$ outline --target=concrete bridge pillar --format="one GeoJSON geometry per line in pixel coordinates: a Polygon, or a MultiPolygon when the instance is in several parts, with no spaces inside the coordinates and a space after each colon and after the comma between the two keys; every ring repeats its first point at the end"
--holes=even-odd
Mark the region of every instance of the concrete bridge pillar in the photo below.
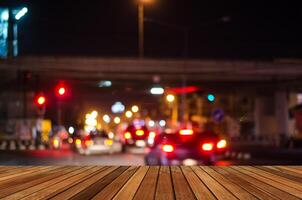
{"type": "Polygon", "coordinates": [[[275,115],[277,127],[277,134],[281,136],[281,138],[285,138],[289,136],[289,113],[288,115],[289,107],[288,103],[289,105],[287,94],[285,91],[277,91],[275,95],[275,115]]]}

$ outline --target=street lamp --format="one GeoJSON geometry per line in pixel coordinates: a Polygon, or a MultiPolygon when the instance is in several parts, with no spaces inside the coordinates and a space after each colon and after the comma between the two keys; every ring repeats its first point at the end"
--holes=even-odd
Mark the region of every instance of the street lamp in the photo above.
{"type": "Polygon", "coordinates": [[[166,96],[166,100],[170,103],[174,102],[175,98],[175,96],[171,94],[169,94],[166,96]]]}
{"type": "Polygon", "coordinates": [[[131,118],[133,115],[134,114],[130,111],[126,111],[125,115],[127,118],[131,118]]]}
{"type": "Polygon", "coordinates": [[[139,111],[139,107],[136,105],[134,105],[134,107],[133,105],[131,109],[133,113],[137,113],[139,111]]]}

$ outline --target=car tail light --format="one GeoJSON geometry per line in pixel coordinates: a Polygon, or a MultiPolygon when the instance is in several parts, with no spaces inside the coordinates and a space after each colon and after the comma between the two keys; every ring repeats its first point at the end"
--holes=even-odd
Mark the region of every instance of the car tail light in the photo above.
{"type": "Polygon", "coordinates": [[[126,132],[124,135],[125,139],[131,139],[132,137],[130,132],[126,132]]]}
{"type": "Polygon", "coordinates": [[[162,146],[162,150],[165,152],[170,153],[174,151],[174,147],[171,145],[167,144],[162,146]]]}
{"type": "Polygon", "coordinates": [[[135,132],[137,136],[143,136],[144,135],[144,131],[142,130],[136,130],[136,132],[135,132]]]}
{"type": "Polygon", "coordinates": [[[226,140],[223,139],[221,140],[217,143],[217,148],[220,149],[226,148],[227,144],[226,140]]]}
{"type": "Polygon", "coordinates": [[[193,130],[189,129],[183,129],[179,131],[180,135],[193,135],[194,131],[193,133],[193,130]]]}
{"type": "Polygon", "coordinates": [[[205,151],[212,151],[213,149],[213,143],[205,143],[203,144],[202,145],[202,150],[205,151]]]}

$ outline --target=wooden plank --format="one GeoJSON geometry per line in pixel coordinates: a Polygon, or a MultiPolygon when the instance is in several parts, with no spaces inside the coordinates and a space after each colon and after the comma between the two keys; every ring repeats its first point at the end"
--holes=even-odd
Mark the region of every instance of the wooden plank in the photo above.
{"type": "Polygon", "coordinates": [[[202,169],[206,172],[213,178],[227,189],[235,196],[240,199],[252,200],[256,200],[257,198],[253,195],[242,188],[229,180],[225,177],[209,167],[203,167],[202,169]]]}
{"type": "Polygon", "coordinates": [[[64,175],[69,172],[75,169],[73,168],[75,167],[64,167],[63,169],[59,169],[55,171],[52,171],[46,174],[46,176],[44,175],[40,175],[40,177],[36,177],[34,180],[26,182],[22,184],[16,185],[11,185],[4,189],[0,190],[0,198],[11,195],[20,191],[39,184],[43,183],[59,176],[64,175]]]}
{"type": "Polygon", "coordinates": [[[22,199],[24,200],[28,200],[35,199],[35,200],[42,199],[48,199],[65,190],[85,180],[90,178],[95,175],[95,172],[103,171],[101,170],[104,168],[100,167],[93,167],[88,169],[76,175],[62,181],[56,184],[55,184],[43,189],[31,194],[22,199]]]}
{"type": "Polygon", "coordinates": [[[288,170],[294,172],[298,174],[301,174],[302,176],[302,170],[300,170],[287,166],[276,166],[279,168],[288,170]]]}
{"type": "Polygon", "coordinates": [[[279,166],[265,166],[265,167],[273,169],[278,170],[284,173],[289,174],[291,175],[302,179],[302,174],[297,173],[281,167],[279,166]]]}
{"type": "Polygon", "coordinates": [[[15,177],[10,179],[4,180],[0,182],[0,192],[2,189],[6,189],[12,186],[17,186],[21,184],[27,183],[31,181],[35,180],[41,177],[46,176],[52,172],[50,171],[55,171],[63,168],[64,167],[57,166],[55,167],[51,167],[43,169],[40,170],[34,173],[27,174],[20,177],[15,177]]]}
{"type": "Polygon", "coordinates": [[[47,181],[34,186],[18,192],[4,198],[5,199],[18,199],[23,198],[35,192],[43,189],[69,178],[82,172],[92,167],[76,167],[76,168],[68,171],[63,175],[57,177],[47,181]]]}
{"type": "Polygon", "coordinates": [[[93,176],[91,178],[87,179],[79,184],[73,186],[61,193],[51,198],[54,199],[89,199],[93,197],[97,192],[93,191],[102,185],[99,184],[105,182],[101,179],[109,175],[117,169],[118,169],[118,165],[114,167],[108,167],[107,166],[105,170],[99,172],[93,176]]]}
{"type": "Polygon", "coordinates": [[[226,200],[231,200],[238,199],[224,187],[220,184],[214,179],[210,176],[203,170],[201,169],[204,167],[192,166],[193,171],[194,171],[199,178],[203,181],[216,197],[217,199],[226,200]]]}
{"type": "Polygon", "coordinates": [[[302,193],[298,190],[296,189],[281,183],[275,181],[269,178],[267,178],[245,169],[246,167],[233,166],[231,167],[243,173],[253,177],[259,180],[260,181],[264,182],[273,186],[290,194],[295,196],[299,198],[302,198],[302,193]]]}
{"type": "Polygon", "coordinates": [[[281,199],[293,200],[297,200],[298,198],[284,191],[278,189],[267,183],[257,179],[253,176],[251,176],[235,169],[232,167],[226,167],[225,170],[243,179],[259,189],[269,193],[272,195],[281,199]]]}
{"type": "Polygon", "coordinates": [[[141,166],[136,172],[128,181],[124,186],[116,195],[113,199],[118,200],[126,200],[133,199],[134,196],[141,183],[147,172],[149,168],[148,166],[141,166]]]}
{"type": "Polygon", "coordinates": [[[154,167],[150,167],[141,184],[136,192],[135,196],[134,197],[135,200],[142,200],[140,199],[149,200],[154,199],[155,195],[157,181],[158,177],[159,167],[157,166],[152,166],[154,167]]]}
{"type": "Polygon", "coordinates": [[[171,166],[170,169],[171,169],[171,173],[173,185],[174,190],[175,198],[181,200],[192,199],[196,199],[189,185],[180,168],[181,167],[175,166],[171,166]]]}
{"type": "Polygon", "coordinates": [[[289,179],[273,174],[257,168],[255,167],[245,166],[244,169],[248,170],[263,177],[265,177],[269,179],[273,180],[287,186],[289,186],[298,190],[301,191],[301,196],[302,194],[302,184],[299,183],[294,181],[294,180],[289,179]]]}
{"type": "Polygon", "coordinates": [[[124,185],[135,172],[137,171],[138,167],[136,166],[132,166],[129,168],[118,177],[92,198],[94,200],[98,199],[107,200],[111,200],[116,194],[124,185]]]}
{"type": "Polygon", "coordinates": [[[302,178],[297,177],[287,173],[284,173],[283,171],[276,169],[278,168],[273,168],[262,166],[257,166],[255,167],[268,172],[282,177],[288,179],[292,180],[296,182],[298,182],[302,184],[302,178]]]}
{"type": "Polygon", "coordinates": [[[27,174],[37,173],[38,171],[49,168],[51,167],[47,166],[38,166],[36,167],[31,167],[22,169],[14,170],[8,173],[4,174],[0,177],[0,181],[1,181],[17,177],[26,175],[27,174]]]}
{"type": "Polygon", "coordinates": [[[4,173],[9,170],[14,169],[20,168],[22,166],[0,166],[0,174],[4,173]]]}
{"type": "Polygon", "coordinates": [[[182,166],[181,168],[183,172],[183,173],[187,180],[195,196],[198,200],[205,200],[203,199],[212,200],[216,200],[215,196],[214,196],[204,183],[200,180],[191,168],[189,167],[182,166]]]}
{"type": "Polygon", "coordinates": [[[258,188],[252,184],[241,177],[237,175],[233,174],[226,169],[229,167],[222,167],[212,166],[211,168],[213,169],[237,185],[241,187],[257,197],[257,198],[262,199],[273,200],[280,199],[263,190],[258,188]]]}
{"type": "Polygon", "coordinates": [[[166,166],[161,166],[159,172],[158,181],[155,194],[155,199],[160,200],[170,200],[174,199],[174,193],[173,188],[171,175],[170,168],[166,166]]]}

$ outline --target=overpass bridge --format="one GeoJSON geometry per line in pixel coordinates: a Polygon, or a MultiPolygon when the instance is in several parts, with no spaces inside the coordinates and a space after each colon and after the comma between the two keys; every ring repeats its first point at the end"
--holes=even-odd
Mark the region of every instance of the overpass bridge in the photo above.
{"type": "Polygon", "coordinates": [[[73,78],[96,79],[107,77],[118,79],[126,79],[145,80],[155,75],[159,75],[168,80],[177,80],[181,77],[185,76],[192,81],[239,81],[246,82],[246,81],[297,80],[301,79],[302,75],[302,62],[298,62],[294,60],[257,61],[243,61],[237,60],[233,61],[221,60],[196,60],[190,59],[186,60],[180,59],[154,59],[148,58],[144,59],[130,58],[109,58],[87,57],[37,57],[20,57],[0,60],[0,70],[30,70],[46,76],[73,78]]]}
{"type": "Polygon", "coordinates": [[[127,86],[123,83],[132,83],[139,87],[154,84],[153,80],[154,76],[159,76],[161,84],[180,85],[185,78],[188,84],[194,84],[230,94],[237,96],[243,95],[253,99],[253,108],[252,115],[254,116],[255,130],[256,135],[266,134],[271,135],[284,135],[288,136],[292,131],[288,114],[288,108],[298,103],[296,94],[302,90],[302,63],[298,60],[251,61],[234,60],[232,61],[222,60],[164,59],[155,59],[147,58],[143,59],[131,58],[108,58],[86,57],[22,57],[0,60],[0,83],[8,79],[14,77],[17,71],[28,70],[41,77],[44,81],[49,80],[68,79],[78,82],[84,83],[92,87],[96,87],[98,81],[106,79],[123,82],[122,87],[127,86]]]}

